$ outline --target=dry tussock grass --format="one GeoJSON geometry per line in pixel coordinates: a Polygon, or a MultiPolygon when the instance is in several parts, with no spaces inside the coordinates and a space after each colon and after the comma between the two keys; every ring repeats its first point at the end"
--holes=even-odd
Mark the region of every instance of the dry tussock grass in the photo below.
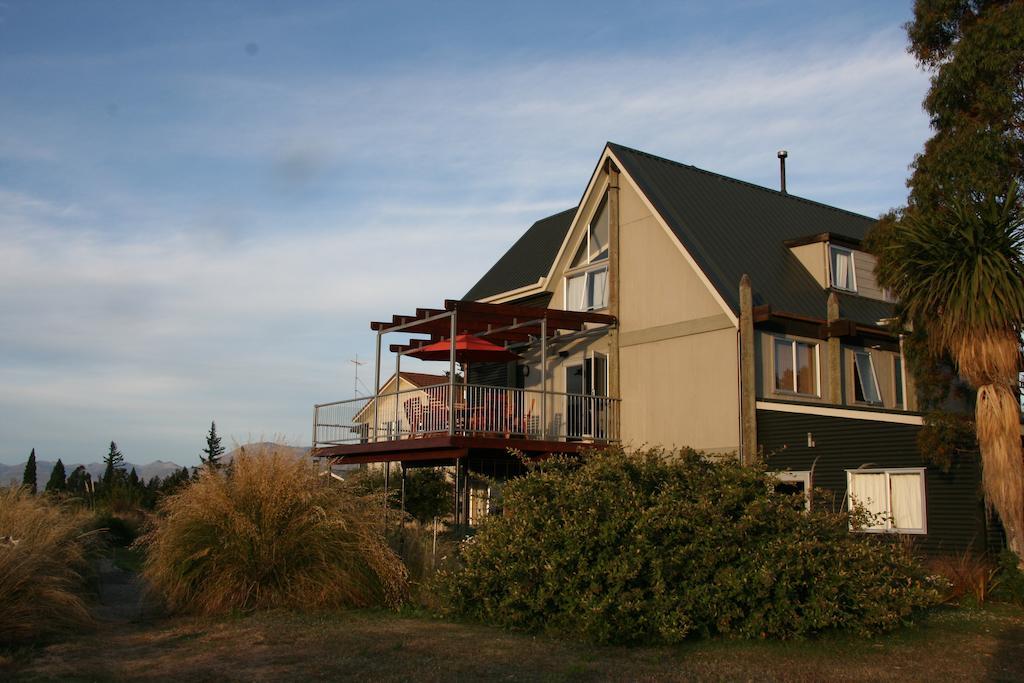
{"type": "Polygon", "coordinates": [[[345,487],[318,477],[312,464],[269,445],[243,452],[234,459],[230,474],[204,471],[199,480],[162,502],[152,530],[140,540],[148,551],[143,573],[172,610],[212,614],[236,609],[349,607],[400,604],[407,594],[407,573],[401,561],[389,548],[381,533],[379,506],[345,487]]]}
{"type": "Polygon", "coordinates": [[[0,489],[0,643],[10,644],[25,642],[84,625],[90,622],[89,611],[81,596],[87,551],[93,536],[84,532],[88,519],[86,514],[59,505],[42,496],[33,496],[23,488],[0,489]]]}

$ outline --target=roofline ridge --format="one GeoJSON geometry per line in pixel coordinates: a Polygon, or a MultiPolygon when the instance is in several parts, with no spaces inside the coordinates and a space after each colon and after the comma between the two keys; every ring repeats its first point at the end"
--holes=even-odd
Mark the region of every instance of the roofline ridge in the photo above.
{"type": "Polygon", "coordinates": [[[685,168],[718,178],[749,187],[771,193],[778,196],[799,201],[816,206],[875,222],[879,220],[866,215],[797,195],[786,193],[767,187],[688,164],[609,141],[605,144],[611,147],[620,149],[644,156],[654,160],[685,168]]]}

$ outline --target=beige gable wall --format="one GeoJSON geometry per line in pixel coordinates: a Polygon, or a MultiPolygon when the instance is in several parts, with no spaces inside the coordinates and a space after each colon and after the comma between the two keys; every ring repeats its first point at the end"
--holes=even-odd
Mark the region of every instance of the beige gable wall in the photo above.
{"type": "Polygon", "coordinates": [[[738,414],[736,329],[679,248],[674,236],[670,236],[625,178],[620,189],[620,379],[622,399],[621,414],[623,441],[632,445],[688,446],[715,451],[735,451],[738,446],[738,414]]]}
{"type": "Polygon", "coordinates": [[[802,265],[806,268],[824,289],[830,286],[828,260],[826,244],[822,242],[813,243],[790,248],[791,252],[795,255],[802,265]]]}

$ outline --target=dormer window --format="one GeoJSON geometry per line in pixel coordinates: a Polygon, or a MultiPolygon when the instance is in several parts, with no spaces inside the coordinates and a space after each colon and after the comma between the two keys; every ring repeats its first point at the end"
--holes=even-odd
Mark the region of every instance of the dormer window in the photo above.
{"type": "Polygon", "coordinates": [[[607,308],[607,290],[609,246],[609,219],[606,199],[601,202],[570,265],[565,284],[565,310],[586,311],[607,308]]]}
{"type": "Polygon", "coordinates": [[[831,286],[837,289],[853,292],[857,291],[854,263],[854,254],[852,250],[830,244],[830,270],[831,286]]]}

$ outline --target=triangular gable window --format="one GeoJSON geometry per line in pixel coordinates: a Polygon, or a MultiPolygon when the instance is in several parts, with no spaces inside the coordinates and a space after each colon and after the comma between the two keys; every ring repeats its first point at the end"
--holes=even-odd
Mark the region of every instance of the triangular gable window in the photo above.
{"type": "Polygon", "coordinates": [[[580,271],[566,278],[565,289],[565,305],[567,310],[589,311],[607,307],[607,261],[609,257],[609,238],[610,228],[606,197],[598,207],[583,239],[569,266],[570,271],[580,271]]]}

